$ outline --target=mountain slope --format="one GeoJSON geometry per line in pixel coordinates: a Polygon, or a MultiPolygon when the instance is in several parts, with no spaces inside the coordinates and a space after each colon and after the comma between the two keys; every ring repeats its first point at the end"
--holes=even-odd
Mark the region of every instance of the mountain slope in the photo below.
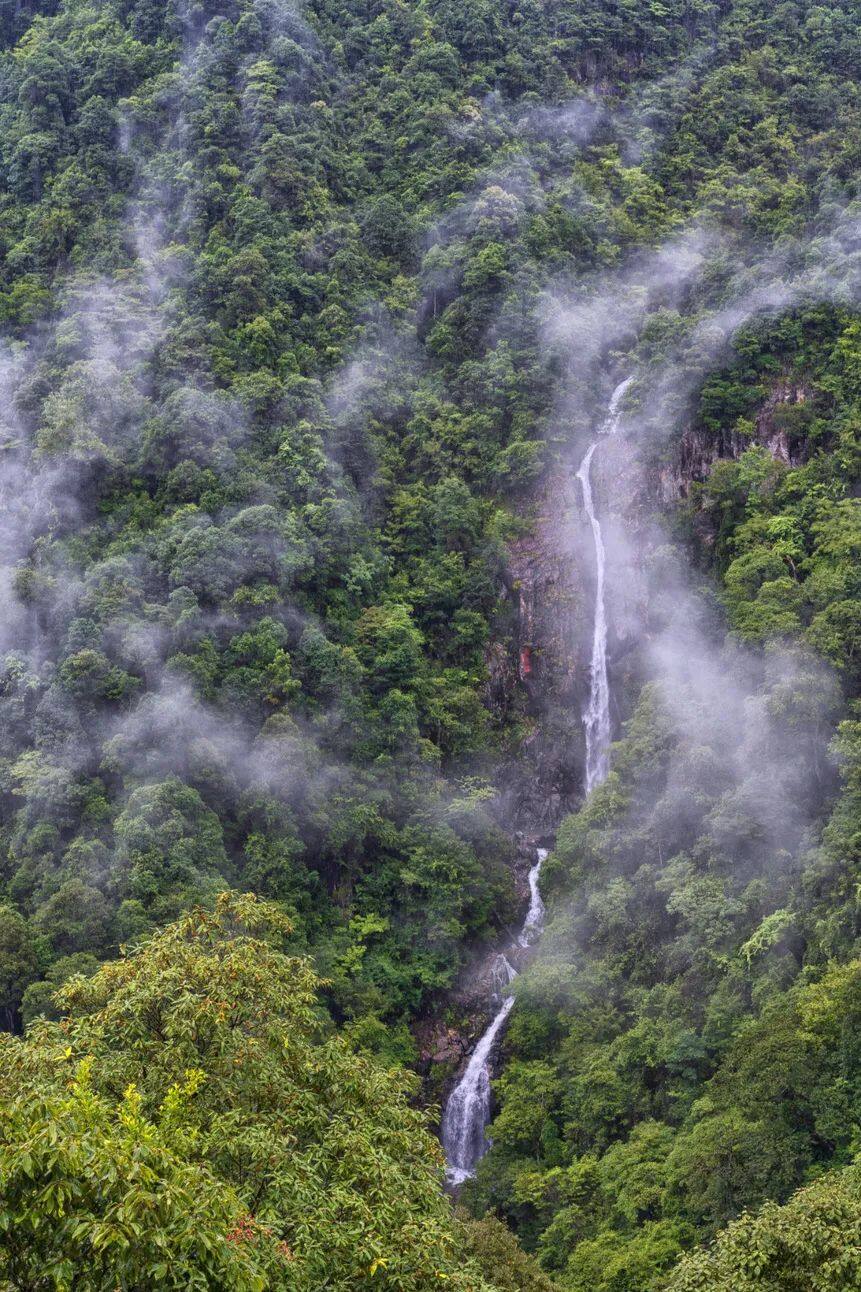
{"type": "MultiPolygon", "coordinates": [[[[593,562],[573,474],[620,377],[632,376],[619,441],[596,457],[596,499],[607,524],[614,751],[612,776],[562,827],[545,875],[551,920],[544,948],[520,983],[500,1079],[493,1148],[466,1203],[500,1211],[563,1287],[663,1287],[680,1252],[737,1215],[851,1159],[856,1076],[851,1010],[835,1040],[844,974],[857,958],[859,553],[858,78],[861,8],[855,0],[596,0],[327,3],[50,2],[0,6],[0,423],[0,1005],[8,1031],[58,1010],[54,990],[231,887],[277,902],[323,979],[325,1010],[350,1045],[392,1064],[417,1064],[414,1024],[444,1014],[458,976],[516,923],[515,833],[557,824],[530,817],[536,800],[558,817],[579,781],[593,562]],[[538,526],[538,547],[571,584],[518,577],[538,526]],[[552,792],[514,794],[512,783],[537,774],[555,777],[552,792]],[[828,1024],[809,1035],[800,1013],[812,999],[828,1024]],[[765,1056],[759,1073],[742,1062],[749,1044],[765,1056]],[[560,605],[530,602],[553,585],[560,605]]],[[[506,1243],[487,1221],[475,1251],[506,1243]]]]}

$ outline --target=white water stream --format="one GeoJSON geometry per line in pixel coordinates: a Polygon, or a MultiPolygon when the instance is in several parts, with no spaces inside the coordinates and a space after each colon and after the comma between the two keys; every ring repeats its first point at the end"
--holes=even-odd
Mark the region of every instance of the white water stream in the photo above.
{"type": "MultiPolygon", "coordinates": [[[[611,730],[609,689],[607,663],[607,624],[605,598],[606,558],[601,526],[595,507],[591,482],[591,463],[598,444],[597,439],[586,452],[577,473],[583,492],[584,507],[592,529],[596,561],[595,603],[593,622],[593,637],[590,668],[590,693],[583,716],[586,744],[585,790],[587,794],[605,779],[609,770],[609,753],[611,730]]],[[[621,401],[634,378],[630,377],[620,383],[613,392],[603,430],[603,435],[615,435],[621,418],[621,401]]]]}
{"type": "Polygon", "coordinates": [[[548,853],[543,848],[536,851],[537,861],[530,870],[528,876],[530,903],[518,940],[518,946],[525,949],[540,935],[545,913],[545,906],[540,894],[539,881],[541,866],[548,853]]]}
{"type": "MultiPolygon", "coordinates": [[[[494,987],[499,1004],[492,1021],[475,1048],[464,1073],[447,1100],[442,1119],[441,1139],[448,1163],[447,1182],[454,1188],[475,1174],[475,1167],[490,1146],[486,1133],[491,1111],[490,1059],[497,1040],[514,1005],[516,998],[505,991],[517,973],[504,954],[499,954],[494,969],[494,987]]],[[[591,483],[591,464],[599,440],[594,441],[585,454],[576,475],[582,487],[585,508],[592,530],[596,560],[596,582],[589,697],[583,716],[586,740],[585,790],[587,794],[605,779],[608,772],[611,729],[607,661],[607,624],[605,600],[606,559],[601,525],[596,512],[591,483]]],[[[540,869],[548,851],[539,848],[529,875],[530,904],[516,946],[525,949],[540,935],[545,911],[539,888],[540,869]]],[[[615,435],[621,420],[621,402],[634,377],[629,377],[618,385],[611,396],[602,435],[615,435]]]]}
{"type": "MultiPolygon", "coordinates": [[[[478,1162],[490,1146],[485,1131],[490,1118],[491,1100],[490,1057],[498,1037],[515,1003],[514,995],[507,995],[505,990],[517,974],[504,954],[500,954],[494,967],[494,977],[501,1002],[493,1019],[474,1050],[464,1073],[447,1100],[442,1120],[441,1139],[448,1163],[447,1180],[451,1186],[458,1186],[473,1175],[478,1162]]],[[[540,933],[545,908],[538,887],[541,866],[547,855],[547,849],[537,849],[535,863],[529,871],[530,904],[517,943],[517,947],[526,948],[540,933]]]]}

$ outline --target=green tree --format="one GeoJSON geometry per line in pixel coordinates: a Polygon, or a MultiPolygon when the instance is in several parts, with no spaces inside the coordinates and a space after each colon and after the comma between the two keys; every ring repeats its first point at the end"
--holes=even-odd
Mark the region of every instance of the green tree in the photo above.
{"type": "Polygon", "coordinates": [[[5,1274],[24,1285],[49,1273],[59,1287],[110,1288],[121,1278],[144,1286],[209,1287],[317,1289],[389,1286],[410,1291],[447,1285],[475,1291],[485,1285],[466,1258],[441,1185],[441,1155],[422,1114],[409,1105],[414,1081],[355,1053],[323,1026],[316,1001],[317,981],[308,963],[278,949],[290,926],[275,907],[251,898],[222,893],[212,914],[198,909],[90,978],[72,979],[58,994],[64,1020],[35,1024],[26,1040],[6,1039],[1,1081],[4,1097],[0,1206],[5,1274]]]}
{"type": "Polygon", "coordinates": [[[685,1256],[667,1284],[669,1292],[846,1292],[858,1286],[861,1273],[861,1183],[857,1166],[841,1172],[832,1172],[796,1194],[783,1207],[769,1202],[756,1214],[746,1214],[723,1230],[710,1248],[685,1256]]]}

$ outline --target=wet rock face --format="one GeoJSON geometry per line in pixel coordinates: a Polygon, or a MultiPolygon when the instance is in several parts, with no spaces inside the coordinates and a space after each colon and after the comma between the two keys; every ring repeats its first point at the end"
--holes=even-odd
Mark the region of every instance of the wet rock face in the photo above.
{"type": "MultiPolygon", "coordinates": [[[[534,498],[532,528],[510,546],[505,591],[510,613],[508,641],[496,641],[487,652],[489,706],[501,719],[519,718],[525,733],[503,777],[503,816],[510,829],[532,834],[553,833],[564,816],[579,807],[583,793],[585,754],[583,715],[588,700],[595,605],[595,547],[577,474],[588,439],[557,464],[534,498]]],[[[627,712],[627,697],[636,686],[636,650],[645,616],[644,582],[634,564],[647,563],[651,540],[641,536],[637,492],[640,468],[624,436],[603,436],[592,459],[591,478],[594,501],[601,520],[607,563],[608,672],[610,685],[612,735],[614,739],[627,712]]]]}
{"type": "Polygon", "coordinates": [[[416,1038],[420,1046],[420,1064],[427,1070],[432,1065],[445,1065],[448,1070],[459,1067],[472,1047],[470,1034],[473,1029],[473,1023],[478,1024],[478,1018],[470,1021],[469,1031],[441,1020],[435,1020],[432,1026],[419,1027],[416,1038]]]}
{"type": "Polygon", "coordinates": [[[513,616],[513,648],[507,652],[494,648],[489,654],[490,704],[518,705],[526,735],[504,778],[504,813],[512,829],[535,834],[552,833],[562,816],[576,806],[580,793],[584,752],[581,713],[587,689],[591,617],[590,583],[595,574],[582,561],[582,509],[573,473],[560,468],[544,485],[534,502],[535,520],[530,533],[511,544],[505,590],[513,616]]]}
{"type": "Polygon", "coordinates": [[[463,971],[458,983],[450,994],[445,1014],[420,1021],[414,1029],[414,1036],[419,1050],[418,1071],[422,1078],[423,1102],[441,1108],[479,1039],[491,1021],[495,996],[493,980],[493,966],[499,955],[498,950],[488,950],[463,971]]]}
{"type": "Polygon", "coordinates": [[[769,451],[774,459],[788,466],[799,466],[805,457],[805,441],[794,439],[785,415],[792,410],[802,409],[810,401],[811,393],[804,383],[786,379],[777,383],[756,418],[756,437],[769,451]]]}
{"type": "Polygon", "coordinates": [[[584,574],[579,564],[570,530],[583,528],[576,483],[561,471],[549,480],[536,501],[536,516],[532,533],[514,542],[509,552],[509,580],[517,611],[518,635],[518,680],[538,710],[549,693],[564,701],[575,699],[582,658],[583,616],[588,607],[584,574]]]}

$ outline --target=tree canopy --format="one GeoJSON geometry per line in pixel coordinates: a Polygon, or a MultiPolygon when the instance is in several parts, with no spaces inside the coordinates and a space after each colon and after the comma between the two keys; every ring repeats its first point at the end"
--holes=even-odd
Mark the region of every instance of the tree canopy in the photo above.
{"type": "Polygon", "coordinates": [[[400,1069],[385,1070],[332,1034],[319,1007],[316,976],[307,960],[286,954],[290,926],[277,907],[248,896],[223,893],[211,913],[198,908],[88,978],[72,977],[58,996],[63,1018],[34,1025],[25,1041],[6,1034],[3,1046],[0,1151],[0,1270],[10,1285],[105,1289],[117,1286],[317,1289],[386,1286],[394,1288],[485,1287],[476,1268],[471,1267],[441,1187],[441,1154],[423,1115],[409,1104],[413,1083],[400,1069]]]}

